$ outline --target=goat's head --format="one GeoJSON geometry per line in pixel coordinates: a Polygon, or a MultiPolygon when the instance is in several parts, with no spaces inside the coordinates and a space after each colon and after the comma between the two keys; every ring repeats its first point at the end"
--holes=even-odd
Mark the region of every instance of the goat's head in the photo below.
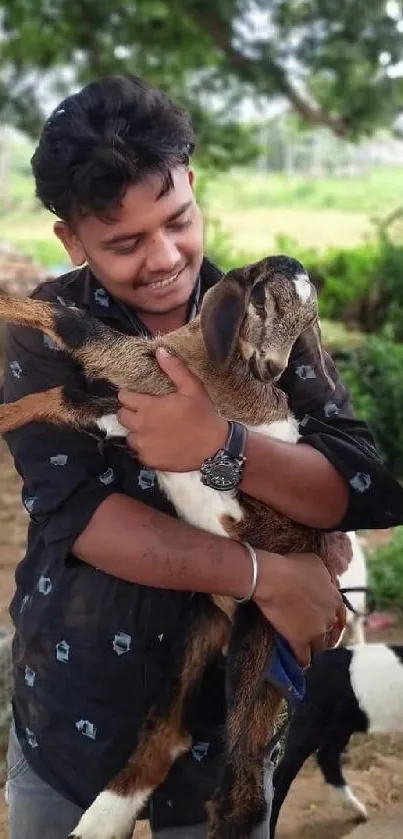
{"type": "Polygon", "coordinates": [[[205,295],[200,315],[201,329],[207,353],[214,366],[222,372],[226,372],[239,355],[247,362],[254,377],[266,382],[276,382],[287,367],[291,349],[298,338],[306,343],[307,348],[332,386],[323,360],[318,323],[318,311],[316,291],[303,267],[297,260],[284,256],[272,256],[243,268],[231,270],[205,295]]]}

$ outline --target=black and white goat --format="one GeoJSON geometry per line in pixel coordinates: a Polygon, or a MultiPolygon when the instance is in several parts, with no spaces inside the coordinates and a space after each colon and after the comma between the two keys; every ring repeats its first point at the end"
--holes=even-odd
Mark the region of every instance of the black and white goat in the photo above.
{"type": "Polygon", "coordinates": [[[342,772],[341,761],[342,753],[354,733],[403,733],[403,646],[395,646],[379,643],[370,643],[324,651],[316,655],[306,675],[306,696],[295,713],[289,729],[284,756],[276,769],[274,778],[275,788],[271,820],[271,839],[273,839],[281,807],[296,776],[308,757],[314,752],[326,782],[334,788],[362,821],[367,819],[366,807],[357,797],[346,782],[342,772]]]}

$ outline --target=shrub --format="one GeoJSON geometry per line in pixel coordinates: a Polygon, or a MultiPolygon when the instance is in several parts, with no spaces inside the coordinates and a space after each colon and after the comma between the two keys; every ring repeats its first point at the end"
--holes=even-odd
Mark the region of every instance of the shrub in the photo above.
{"type": "Polygon", "coordinates": [[[306,254],[306,266],[314,281],[320,280],[320,304],[323,317],[339,320],[370,333],[378,331],[386,325],[392,327],[396,340],[403,342],[403,246],[395,245],[379,234],[378,238],[350,250],[329,249],[324,255],[306,254]]]}
{"type": "Polygon", "coordinates": [[[343,379],[350,390],[355,410],[359,417],[366,420],[370,426],[387,466],[398,479],[403,478],[403,344],[396,344],[387,332],[380,337],[370,336],[358,347],[346,351],[334,350],[333,355],[343,379]]]}
{"type": "Polygon", "coordinates": [[[378,548],[368,556],[368,565],[369,587],[373,591],[376,607],[380,609],[391,609],[403,612],[403,527],[397,527],[389,544],[378,548]]]}

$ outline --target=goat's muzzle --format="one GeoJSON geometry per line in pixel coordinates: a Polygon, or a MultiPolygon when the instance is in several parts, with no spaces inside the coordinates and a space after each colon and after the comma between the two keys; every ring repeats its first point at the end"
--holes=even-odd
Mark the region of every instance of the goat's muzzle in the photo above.
{"type": "Polygon", "coordinates": [[[260,357],[255,351],[251,357],[249,362],[252,375],[259,380],[266,383],[276,383],[280,378],[284,370],[284,366],[274,360],[260,357]]]}

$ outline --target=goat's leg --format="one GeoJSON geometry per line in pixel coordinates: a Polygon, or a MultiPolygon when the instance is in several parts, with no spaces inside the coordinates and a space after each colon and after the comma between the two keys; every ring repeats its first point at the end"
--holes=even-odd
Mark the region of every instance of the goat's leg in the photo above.
{"type": "Polygon", "coordinates": [[[343,775],[341,765],[341,759],[343,751],[346,747],[353,731],[345,729],[343,730],[337,730],[331,733],[326,742],[319,750],[317,754],[317,762],[324,776],[326,783],[332,786],[339,794],[342,798],[345,804],[354,811],[358,819],[364,821],[368,818],[366,807],[357,797],[347,783],[343,775]]]}
{"type": "Polygon", "coordinates": [[[63,387],[56,387],[46,391],[30,394],[16,401],[0,406],[0,435],[33,422],[47,422],[59,425],[71,426],[76,428],[97,427],[106,431],[108,436],[126,436],[127,432],[119,424],[116,418],[118,403],[117,397],[104,398],[100,397],[88,396],[80,392],[72,392],[63,387]]]}
{"type": "Polygon", "coordinates": [[[180,658],[176,663],[172,681],[155,710],[147,719],[139,738],[138,746],[125,767],[96,799],[82,817],[70,839],[127,839],[131,837],[136,819],[154,790],[164,782],[174,761],[191,747],[191,737],[184,727],[184,716],[208,662],[227,645],[229,632],[229,621],[225,614],[206,597],[200,614],[195,614],[195,619],[190,625],[180,658]]]}
{"type": "Polygon", "coordinates": [[[208,839],[244,839],[268,836],[270,814],[267,799],[266,780],[271,783],[272,765],[266,749],[273,737],[276,717],[282,698],[273,686],[262,680],[262,675],[267,664],[273,641],[271,628],[254,604],[248,604],[237,609],[227,658],[228,678],[228,701],[225,763],[223,769],[223,776],[218,790],[209,806],[208,839]]]}

